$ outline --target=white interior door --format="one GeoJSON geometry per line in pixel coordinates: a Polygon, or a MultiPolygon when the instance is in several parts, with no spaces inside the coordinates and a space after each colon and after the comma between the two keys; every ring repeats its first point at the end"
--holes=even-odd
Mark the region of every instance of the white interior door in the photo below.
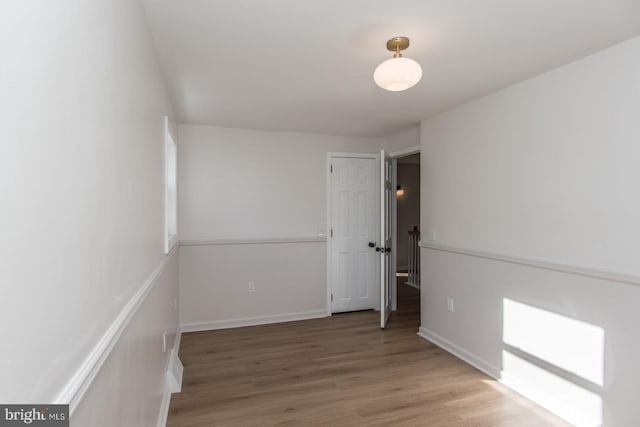
{"type": "Polygon", "coordinates": [[[392,303],[391,286],[395,270],[391,264],[391,244],[392,240],[391,231],[391,215],[392,199],[393,195],[392,190],[392,164],[390,156],[381,149],[380,164],[380,239],[380,302],[380,324],[381,328],[385,328],[391,311],[391,301],[392,303]]]}
{"type": "Polygon", "coordinates": [[[330,218],[331,228],[330,232],[331,246],[331,312],[341,312],[379,308],[379,257],[375,250],[378,234],[378,162],[376,158],[331,157],[331,196],[330,218]]]}

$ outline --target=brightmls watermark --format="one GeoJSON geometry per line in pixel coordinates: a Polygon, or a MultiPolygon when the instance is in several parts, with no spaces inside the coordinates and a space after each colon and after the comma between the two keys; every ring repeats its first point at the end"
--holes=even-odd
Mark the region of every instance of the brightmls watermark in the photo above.
{"type": "Polygon", "coordinates": [[[0,427],[11,426],[23,426],[27,425],[41,427],[69,427],[69,405],[19,405],[15,404],[9,405],[4,405],[0,404],[0,427]]]}

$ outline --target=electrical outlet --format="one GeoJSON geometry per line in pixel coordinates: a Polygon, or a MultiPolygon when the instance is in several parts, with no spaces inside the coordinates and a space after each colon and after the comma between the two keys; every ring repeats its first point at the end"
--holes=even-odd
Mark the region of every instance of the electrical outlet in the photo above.
{"type": "Polygon", "coordinates": [[[252,281],[248,283],[248,292],[251,293],[255,292],[255,282],[252,281]]]}
{"type": "Polygon", "coordinates": [[[447,299],[447,307],[449,312],[454,312],[454,299],[449,297],[447,299]]]}
{"type": "Polygon", "coordinates": [[[167,350],[167,331],[163,332],[163,352],[166,352],[167,350]]]}

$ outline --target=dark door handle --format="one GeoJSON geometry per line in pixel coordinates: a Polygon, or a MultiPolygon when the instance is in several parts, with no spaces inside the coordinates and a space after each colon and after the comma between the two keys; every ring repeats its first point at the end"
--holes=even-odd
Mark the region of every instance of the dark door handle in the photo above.
{"type": "Polygon", "coordinates": [[[375,243],[373,242],[369,242],[368,245],[368,247],[372,248],[375,247],[375,243]]]}
{"type": "Polygon", "coordinates": [[[376,252],[384,252],[384,248],[378,247],[376,247],[376,252]]]}
{"type": "Polygon", "coordinates": [[[385,248],[385,251],[388,253],[392,252],[391,251],[391,249],[392,248],[389,247],[385,248]]]}

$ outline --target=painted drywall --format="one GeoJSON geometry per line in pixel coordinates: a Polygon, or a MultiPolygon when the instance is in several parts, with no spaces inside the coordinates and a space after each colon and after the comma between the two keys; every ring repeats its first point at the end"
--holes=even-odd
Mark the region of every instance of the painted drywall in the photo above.
{"type": "Polygon", "coordinates": [[[640,155],[638,116],[640,97],[637,72],[640,60],[636,55],[640,39],[632,40],[424,122],[421,130],[423,145],[422,160],[425,165],[426,198],[423,202],[425,226],[437,229],[438,240],[451,244],[549,259],[554,261],[614,270],[639,275],[640,229],[637,225],[640,200],[632,195],[640,172],[635,161],[640,155]]]}
{"type": "Polygon", "coordinates": [[[407,148],[416,147],[420,145],[420,126],[419,124],[405,130],[392,135],[388,139],[388,143],[386,149],[392,153],[407,148]]]}
{"type": "Polygon", "coordinates": [[[326,153],[330,151],[377,152],[385,145],[385,139],[277,132],[180,125],[179,129],[180,209],[180,231],[182,240],[239,237],[284,237],[325,234],[326,214],[326,153]]]}
{"type": "MultiPolygon", "coordinates": [[[[4,403],[53,402],[131,298],[163,259],[163,116],[171,113],[167,93],[158,67],[142,7],[138,1],[77,2],[12,2],[0,13],[0,49],[3,53],[3,65],[0,69],[0,111],[3,141],[0,145],[0,191],[4,199],[0,215],[2,297],[0,301],[0,323],[4,325],[0,355],[0,400],[4,403]]],[[[111,425],[145,425],[147,418],[120,424],[119,413],[134,410],[124,405],[142,405],[145,415],[158,405],[157,392],[124,402],[112,396],[125,391],[106,387],[101,393],[105,413],[110,413],[111,425]]],[[[132,361],[130,366],[107,366],[115,384],[124,384],[132,369],[152,369],[140,378],[153,378],[153,384],[139,385],[145,392],[158,386],[157,360],[148,368],[132,361]]],[[[128,348],[150,353],[158,347],[157,327],[144,333],[130,333],[128,348]]]]}
{"type": "Polygon", "coordinates": [[[178,295],[178,251],[174,250],[158,278],[152,290],[139,308],[91,385],[72,419],[72,426],[112,427],[116,422],[118,426],[154,426],[162,415],[161,406],[166,390],[165,373],[169,351],[176,345],[176,333],[178,329],[177,306],[173,305],[178,295]],[[163,335],[167,331],[165,353],[163,335]]]}
{"type": "MultiPolygon", "coordinates": [[[[431,232],[437,244],[640,276],[640,228],[636,225],[640,214],[640,201],[634,196],[640,176],[637,160],[640,156],[640,127],[636,124],[640,113],[640,38],[636,38],[422,122],[421,127],[422,192],[421,217],[423,233],[431,232]]],[[[604,329],[604,383],[596,386],[559,370],[560,376],[596,394],[602,401],[604,426],[640,425],[640,409],[632,398],[640,382],[637,361],[640,357],[640,346],[634,325],[640,324],[640,287],[631,285],[428,249],[423,250],[422,328],[499,373],[504,368],[503,311],[505,298],[604,329]],[[455,299],[455,312],[447,311],[447,296],[455,299]]],[[[537,389],[535,384],[524,380],[524,387],[559,401],[563,400],[553,388],[537,389]]],[[[570,342],[576,337],[566,336],[559,339],[570,342]]],[[[553,337],[553,328],[543,331],[553,337]]]]}
{"type": "Polygon", "coordinates": [[[181,315],[180,320],[183,330],[204,330],[267,323],[275,321],[326,316],[326,247],[324,242],[306,242],[300,243],[241,244],[196,246],[183,246],[180,251],[181,315]],[[254,284],[255,292],[249,292],[249,282],[254,284]]]}
{"type": "MultiPolygon", "coordinates": [[[[326,234],[326,202],[327,152],[357,152],[376,153],[387,144],[387,139],[347,137],[181,125],[179,129],[179,208],[181,241],[196,241],[221,239],[246,241],[279,238],[313,237],[326,234]]],[[[263,322],[288,316],[305,316],[326,312],[326,245],[322,241],[299,243],[185,246],[181,248],[181,325],[238,325],[234,320],[260,318],[263,322]],[[256,293],[247,292],[249,280],[256,283],[256,293]]]]}
{"type": "Polygon", "coordinates": [[[420,164],[407,164],[398,162],[397,167],[397,185],[404,189],[404,195],[396,197],[397,205],[397,251],[396,266],[406,271],[408,261],[409,231],[413,230],[414,226],[420,227],[420,164]]]}

